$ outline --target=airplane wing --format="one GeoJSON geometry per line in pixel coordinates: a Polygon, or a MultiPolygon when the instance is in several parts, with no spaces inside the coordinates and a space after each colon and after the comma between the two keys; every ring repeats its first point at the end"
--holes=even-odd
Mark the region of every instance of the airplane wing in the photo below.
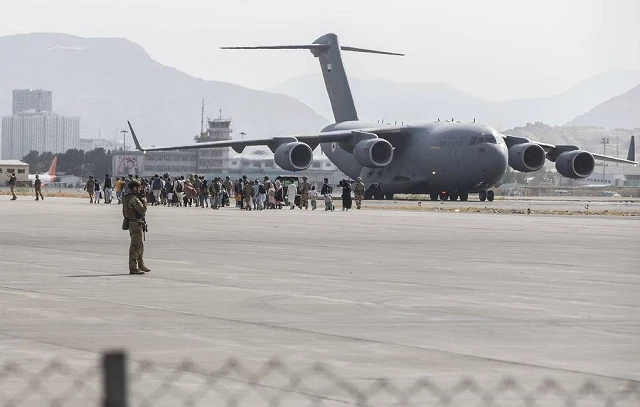
{"type": "MultiPolygon", "coordinates": [[[[547,157],[554,162],[556,157],[563,152],[568,151],[579,150],[580,148],[574,145],[557,145],[530,140],[526,138],[507,135],[502,135],[508,147],[522,143],[533,143],[542,147],[547,154],[547,157]]],[[[627,159],[623,159],[615,157],[589,152],[594,158],[599,160],[633,165],[637,165],[635,150],[635,140],[633,135],[631,138],[627,159]]]]}
{"type": "Polygon", "coordinates": [[[360,138],[380,137],[385,139],[404,134],[408,127],[406,126],[384,126],[376,128],[331,131],[310,135],[286,136],[247,140],[228,140],[198,143],[186,145],[142,147],[130,122],[128,121],[129,128],[137,150],[145,152],[152,151],[166,151],[229,147],[240,154],[246,147],[253,146],[268,146],[273,153],[281,144],[296,141],[302,142],[310,146],[313,151],[320,143],[341,142],[346,142],[360,138]]]}

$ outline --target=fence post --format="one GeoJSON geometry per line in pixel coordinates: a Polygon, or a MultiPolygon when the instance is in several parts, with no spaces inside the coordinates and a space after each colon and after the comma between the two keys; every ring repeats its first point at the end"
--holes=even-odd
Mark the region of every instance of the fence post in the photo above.
{"type": "Polygon", "coordinates": [[[127,407],[127,386],[126,363],[126,354],[122,351],[112,351],[104,354],[102,361],[103,383],[103,407],[127,407]]]}

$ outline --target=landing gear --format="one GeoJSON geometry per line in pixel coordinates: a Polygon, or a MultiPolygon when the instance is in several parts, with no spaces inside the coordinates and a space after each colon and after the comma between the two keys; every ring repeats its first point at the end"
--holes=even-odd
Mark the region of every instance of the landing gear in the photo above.
{"type": "Polygon", "coordinates": [[[460,196],[460,201],[467,201],[468,199],[468,193],[461,193],[460,196]]]}
{"type": "Polygon", "coordinates": [[[446,201],[448,197],[448,194],[445,192],[441,192],[439,196],[440,196],[440,200],[442,201],[446,201]]]}
{"type": "Polygon", "coordinates": [[[479,199],[480,201],[484,201],[486,200],[490,202],[494,201],[495,195],[494,191],[490,190],[483,190],[479,192],[479,199]]]}
{"type": "Polygon", "coordinates": [[[437,201],[439,196],[437,193],[432,193],[428,196],[430,196],[430,200],[433,201],[437,201]]]}
{"type": "Polygon", "coordinates": [[[390,193],[384,193],[384,198],[387,200],[393,200],[394,196],[394,194],[390,193]]]}
{"type": "Polygon", "coordinates": [[[449,197],[450,200],[453,201],[457,201],[458,199],[458,193],[456,192],[452,192],[449,197]]]}

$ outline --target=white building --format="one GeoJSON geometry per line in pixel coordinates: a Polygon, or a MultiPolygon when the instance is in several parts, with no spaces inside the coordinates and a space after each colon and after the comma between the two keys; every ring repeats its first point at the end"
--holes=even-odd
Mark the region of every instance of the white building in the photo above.
{"type": "Polygon", "coordinates": [[[4,186],[8,184],[8,179],[7,174],[16,173],[16,179],[18,184],[24,184],[28,183],[29,168],[29,164],[18,160],[0,160],[0,185],[4,186]]]}
{"type": "Polygon", "coordinates": [[[121,150],[123,147],[123,141],[121,140],[97,139],[85,138],[79,138],[78,150],[91,151],[98,148],[102,148],[106,151],[112,151],[121,150]]]}
{"type": "Polygon", "coordinates": [[[77,149],[79,145],[80,125],[80,117],[71,117],[61,116],[51,112],[44,113],[28,113],[2,117],[2,139],[1,143],[2,159],[21,159],[31,151],[59,153],[65,152],[69,149],[77,149]]]}

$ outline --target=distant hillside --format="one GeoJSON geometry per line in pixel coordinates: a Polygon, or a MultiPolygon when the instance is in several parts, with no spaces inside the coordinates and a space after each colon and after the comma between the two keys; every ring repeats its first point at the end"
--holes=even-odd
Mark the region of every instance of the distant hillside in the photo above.
{"type": "Polygon", "coordinates": [[[589,111],[577,117],[570,122],[569,125],[578,126],[590,125],[611,128],[640,128],[640,86],[637,86],[629,91],[606,101],[600,104],[589,111]]]}
{"type": "Polygon", "coordinates": [[[63,34],[28,34],[0,37],[0,115],[11,115],[11,91],[15,88],[41,88],[53,91],[54,111],[61,114],[81,116],[81,137],[96,137],[100,129],[103,138],[114,137],[116,130],[125,129],[127,119],[131,120],[145,143],[160,145],[191,142],[200,129],[201,98],[206,98],[207,113],[216,116],[221,108],[225,117],[232,117],[236,137],[241,130],[250,138],[316,131],[328,123],[325,119],[297,100],[287,96],[249,89],[228,83],[198,79],[154,61],[141,47],[125,39],[82,38],[63,34]]]}
{"type": "MultiPolygon", "coordinates": [[[[438,118],[454,118],[458,120],[471,120],[475,118],[496,128],[507,128],[538,121],[558,125],[564,124],[578,115],[606,100],[627,91],[640,83],[640,71],[626,71],[618,70],[606,72],[583,81],[566,91],[550,97],[499,102],[493,102],[471,96],[442,83],[397,83],[386,80],[367,80],[351,79],[351,84],[357,108],[361,118],[369,120],[403,121],[413,123],[434,120],[438,118]]],[[[317,74],[293,78],[271,89],[272,91],[289,95],[302,101],[328,119],[332,119],[332,113],[321,76],[317,74]]]]}

